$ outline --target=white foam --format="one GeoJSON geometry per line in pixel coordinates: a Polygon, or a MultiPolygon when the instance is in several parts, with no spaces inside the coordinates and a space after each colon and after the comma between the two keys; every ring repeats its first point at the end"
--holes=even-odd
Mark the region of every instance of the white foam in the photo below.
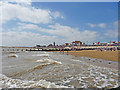
{"type": "Polygon", "coordinates": [[[46,63],[45,62],[44,60],[36,60],[36,62],[46,63]]]}
{"type": "Polygon", "coordinates": [[[31,56],[36,56],[45,57],[49,57],[49,54],[36,54],[38,55],[33,55],[31,56]]]}
{"type": "Polygon", "coordinates": [[[79,60],[74,60],[74,61],[78,62],[82,62],[79,60]]]}
{"type": "Polygon", "coordinates": [[[54,63],[59,64],[63,64],[61,62],[57,61],[56,61],[49,59],[45,58],[47,59],[37,60],[36,62],[44,63],[48,63],[53,64],[54,63]]]}
{"type": "Polygon", "coordinates": [[[1,81],[3,86],[5,86],[2,88],[34,88],[34,87],[38,88],[36,87],[41,88],[69,88],[66,86],[55,85],[55,83],[52,83],[45,80],[35,81],[30,81],[17,79],[13,79],[8,77],[4,75],[2,75],[2,79],[0,79],[1,80],[3,81],[1,81]]]}

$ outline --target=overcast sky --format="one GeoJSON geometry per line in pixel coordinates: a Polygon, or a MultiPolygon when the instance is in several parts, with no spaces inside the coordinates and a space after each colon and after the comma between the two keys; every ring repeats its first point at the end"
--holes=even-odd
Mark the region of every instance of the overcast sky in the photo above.
{"type": "Polygon", "coordinates": [[[48,2],[43,3],[41,2],[31,2],[31,0],[27,0],[27,2],[0,2],[0,8],[2,8],[0,12],[0,16],[3,16],[0,19],[1,22],[0,35],[2,35],[2,45],[11,46],[34,46],[37,44],[43,45],[47,45],[54,42],[55,40],[56,44],[62,44],[66,42],[70,43],[75,40],[79,40],[86,43],[87,41],[90,43],[101,41],[101,42],[116,41],[118,37],[118,3],[116,2],[87,2],[71,2],[55,2],[57,3],[52,2],[48,3],[48,2]]]}

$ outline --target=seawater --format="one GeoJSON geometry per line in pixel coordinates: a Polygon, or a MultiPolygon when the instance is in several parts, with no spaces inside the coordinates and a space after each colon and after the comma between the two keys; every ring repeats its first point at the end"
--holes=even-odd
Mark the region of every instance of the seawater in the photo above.
{"type": "Polygon", "coordinates": [[[41,51],[37,52],[17,52],[15,53],[3,52],[2,57],[2,74],[0,74],[2,78],[1,79],[2,84],[2,88],[44,88],[88,88],[113,88],[118,87],[118,71],[117,69],[109,68],[101,66],[94,65],[85,61],[85,60],[89,58],[82,58],[84,57],[78,58],[76,58],[70,55],[65,55],[67,54],[48,52],[41,51]],[[11,55],[15,56],[17,57],[10,57],[11,55]]]}

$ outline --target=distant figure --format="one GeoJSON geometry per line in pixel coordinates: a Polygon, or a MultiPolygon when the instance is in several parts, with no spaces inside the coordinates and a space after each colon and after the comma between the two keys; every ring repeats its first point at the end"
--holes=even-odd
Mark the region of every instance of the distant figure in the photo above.
{"type": "Polygon", "coordinates": [[[64,55],[64,50],[62,50],[63,52],[64,55]]]}
{"type": "Polygon", "coordinates": [[[115,47],[113,47],[113,50],[116,51],[115,47]]]}
{"type": "Polygon", "coordinates": [[[112,48],[109,49],[112,51],[112,48]]]}
{"type": "Polygon", "coordinates": [[[63,49],[60,49],[60,54],[62,50],[63,49]]]}

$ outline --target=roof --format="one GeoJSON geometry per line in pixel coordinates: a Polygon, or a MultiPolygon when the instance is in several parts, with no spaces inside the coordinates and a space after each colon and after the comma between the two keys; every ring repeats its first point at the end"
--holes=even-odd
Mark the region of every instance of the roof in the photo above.
{"type": "Polygon", "coordinates": [[[71,42],[74,43],[83,43],[80,41],[73,41],[75,42],[71,42]]]}

